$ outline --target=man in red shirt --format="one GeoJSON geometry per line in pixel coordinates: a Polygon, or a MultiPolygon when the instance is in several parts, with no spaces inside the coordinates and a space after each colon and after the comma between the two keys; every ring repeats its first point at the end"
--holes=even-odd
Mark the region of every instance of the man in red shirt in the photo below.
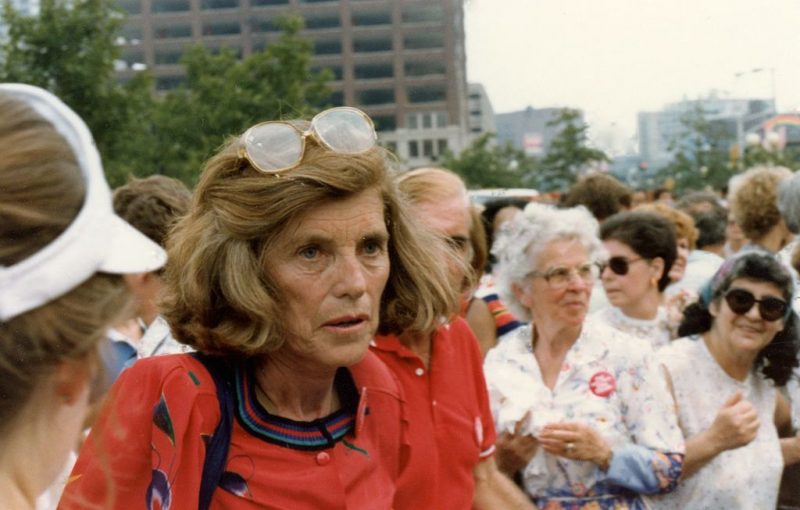
{"type": "MultiPolygon", "coordinates": [[[[482,359],[476,339],[464,319],[457,317],[431,334],[409,331],[396,335],[378,335],[370,348],[394,371],[400,381],[406,397],[410,450],[407,468],[399,481],[395,509],[432,508],[440,510],[535,508],[528,498],[497,468],[494,457],[495,432],[482,367],[482,359]]],[[[399,186],[412,203],[412,214],[450,245],[454,256],[447,263],[454,289],[460,289],[471,257],[469,201],[463,181],[453,173],[442,169],[426,168],[408,172],[400,177],[399,186]]]]}

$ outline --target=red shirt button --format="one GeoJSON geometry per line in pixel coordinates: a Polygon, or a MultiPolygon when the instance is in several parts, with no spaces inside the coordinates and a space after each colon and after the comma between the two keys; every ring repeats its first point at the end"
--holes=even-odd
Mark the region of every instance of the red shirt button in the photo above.
{"type": "Polygon", "coordinates": [[[326,452],[320,452],[322,453],[318,453],[316,457],[316,461],[319,465],[323,466],[329,464],[331,459],[329,454],[326,452]]]}

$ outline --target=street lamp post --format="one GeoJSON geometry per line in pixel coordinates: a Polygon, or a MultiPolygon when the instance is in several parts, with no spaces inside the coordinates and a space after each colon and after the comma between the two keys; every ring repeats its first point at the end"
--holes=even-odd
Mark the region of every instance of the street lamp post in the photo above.
{"type": "MultiPolygon", "coordinates": [[[[746,149],[746,145],[744,123],[747,118],[756,118],[764,113],[762,111],[754,114],[750,114],[744,113],[736,116],[737,146],[741,154],[741,161],[743,162],[746,149]]],[[[755,68],[748,70],[735,73],[734,76],[737,79],[749,74],[754,74],[766,71],[770,71],[771,91],[772,115],[777,114],[777,105],[775,79],[775,69],[774,68],[755,68]]]]}

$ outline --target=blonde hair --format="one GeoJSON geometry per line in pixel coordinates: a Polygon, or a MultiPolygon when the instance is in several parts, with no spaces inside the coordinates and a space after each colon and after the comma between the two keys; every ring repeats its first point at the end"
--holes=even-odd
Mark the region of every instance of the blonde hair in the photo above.
{"type": "MultiPolygon", "coordinates": [[[[51,242],[69,226],[79,211],[84,200],[85,188],[79,167],[71,148],[51,124],[20,100],[0,93],[0,174],[0,266],[11,266],[34,254],[51,242]]],[[[97,346],[109,325],[130,311],[130,296],[121,277],[97,273],[72,291],[44,305],[0,324],[0,422],[5,429],[31,400],[36,390],[60,362],[71,360],[89,360],[96,355],[97,346]]]]}
{"type": "Polygon", "coordinates": [[[670,221],[675,229],[676,241],[686,238],[691,250],[695,249],[696,243],[699,233],[695,226],[693,218],[688,214],[663,203],[655,202],[653,203],[641,204],[634,209],[635,211],[653,213],[658,215],[670,221]]]}
{"type": "Polygon", "coordinates": [[[266,248],[283,235],[287,224],[318,204],[349,198],[369,189],[379,190],[384,206],[385,219],[389,235],[390,276],[383,294],[379,329],[380,333],[398,333],[404,330],[432,331],[451,304],[445,272],[429,272],[426,267],[438,265],[438,254],[427,249],[431,243],[426,233],[413,228],[387,168],[386,154],[379,147],[357,155],[345,155],[326,150],[308,140],[303,160],[298,166],[280,174],[265,174],[254,169],[247,160],[237,156],[241,141],[237,138],[229,141],[206,163],[187,215],[177,223],[168,242],[168,263],[164,278],[165,290],[162,301],[162,313],[170,323],[175,337],[200,351],[243,356],[252,356],[276,351],[282,347],[286,335],[280,290],[269,275],[270,261],[265,259],[266,248]]]}
{"type": "MultiPolygon", "coordinates": [[[[480,221],[480,215],[472,212],[466,187],[463,180],[455,173],[447,169],[436,167],[424,167],[401,173],[397,179],[400,191],[411,204],[436,204],[440,202],[451,200],[458,200],[463,201],[464,209],[469,212],[470,222],[469,228],[470,240],[469,248],[470,252],[470,262],[466,265],[462,263],[462,259],[447,243],[443,245],[448,255],[454,264],[461,265],[466,280],[463,284],[463,288],[454,290],[455,294],[460,294],[464,289],[473,286],[477,281],[476,273],[473,267],[476,246],[472,235],[476,233],[474,222],[480,221]]],[[[440,234],[432,232],[434,236],[441,238],[440,234]]]]}
{"type": "Polygon", "coordinates": [[[769,166],[761,166],[752,168],[745,172],[737,182],[730,204],[730,208],[736,222],[746,237],[751,241],[756,242],[768,234],[770,230],[778,224],[782,218],[778,205],[778,185],[785,179],[791,176],[791,171],[785,167],[769,166]]]}

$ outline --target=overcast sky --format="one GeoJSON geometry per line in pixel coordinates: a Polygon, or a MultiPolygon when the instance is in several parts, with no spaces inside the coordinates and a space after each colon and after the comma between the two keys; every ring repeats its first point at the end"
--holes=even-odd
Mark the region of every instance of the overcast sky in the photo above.
{"type": "Polygon", "coordinates": [[[467,80],[485,85],[496,114],[531,107],[569,106],[583,109],[599,145],[620,149],[636,132],[636,112],[658,110],[667,103],[703,96],[715,88],[722,97],[771,97],[774,85],[778,107],[783,113],[800,108],[800,0],[466,0],[467,80]]]}

